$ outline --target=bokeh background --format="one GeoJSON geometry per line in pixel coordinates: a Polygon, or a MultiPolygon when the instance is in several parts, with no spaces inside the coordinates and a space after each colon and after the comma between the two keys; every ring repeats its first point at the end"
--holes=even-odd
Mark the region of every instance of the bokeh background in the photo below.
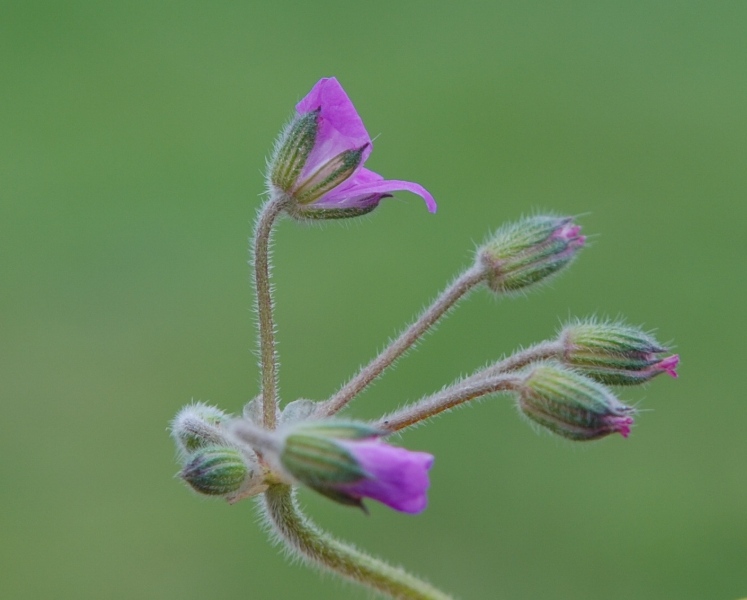
{"type": "Polygon", "coordinates": [[[368,598],[369,593],[287,562],[259,525],[252,501],[230,506],[198,497],[181,485],[166,424],[182,405],[199,398],[236,413],[258,390],[247,242],[263,188],[262,168],[273,139],[297,102],[320,77],[335,75],[347,89],[377,144],[368,166],[386,176],[422,182],[439,200],[439,214],[429,216],[418,197],[400,193],[368,218],[319,228],[283,222],[277,233],[275,278],[284,399],[327,397],[471,260],[472,248],[501,223],[539,209],[579,215],[595,241],[567,275],[524,299],[496,301],[483,292],[471,296],[434,335],[354,404],[348,415],[373,418],[515,348],[548,337],[571,316],[624,316],[674,342],[682,357],[681,376],[621,393],[643,409],[633,436],[578,446],[534,433],[502,396],[449,415],[400,437],[401,444],[436,454],[429,510],[414,518],[371,504],[368,517],[302,491],[301,500],[315,519],[336,534],[414,571],[462,599],[725,599],[747,597],[747,409],[744,395],[747,48],[747,4],[741,1],[393,2],[35,2],[0,2],[0,423],[0,597],[12,599],[368,598]]]}

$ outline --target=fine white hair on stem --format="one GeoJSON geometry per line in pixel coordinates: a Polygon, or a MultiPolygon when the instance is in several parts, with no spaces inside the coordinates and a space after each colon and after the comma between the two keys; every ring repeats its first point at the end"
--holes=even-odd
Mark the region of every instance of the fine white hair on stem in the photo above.
{"type": "Polygon", "coordinates": [[[269,528],[274,542],[282,544],[286,553],[302,561],[350,580],[367,586],[373,591],[391,598],[406,600],[454,600],[450,596],[433,587],[428,583],[411,575],[402,569],[391,565],[329,535],[299,511],[294,491],[287,485],[275,485],[263,494],[261,507],[265,526],[269,528]]]}
{"type": "Polygon", "coordinates": [[[334,415],[338,412],[409,350],[444,316],[450,312],[460,300],[469,294],[477,284],[483,281],[485,274],[481,268],[474,266],[459,274],[430,305],[381,352],[344,385],[329,399],[320,405],[316,416],[323,417],[334,415]]]}

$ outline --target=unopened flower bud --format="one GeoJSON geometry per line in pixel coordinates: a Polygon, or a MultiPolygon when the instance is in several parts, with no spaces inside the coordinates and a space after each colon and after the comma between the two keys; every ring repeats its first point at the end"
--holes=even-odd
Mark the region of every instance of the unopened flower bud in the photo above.
{"type": "Polygon", "coordinates": [[[208,495],[228,496],[240,490],[246,479],[251,477],[252,473],[239,450],[233,447],[223,446],[207,446],[198,449],[195,453],[191,455],[191,459],[180,472],[180,476],[197,492],[208,495]]]}
{"type": "Polygon", "coordinates": [[[679,361],[678,355],[660,356],[668,350],[650,335],[637,328],[628,326],[622,323],[610,323],[587,321],[568,325],[560,333],[559,340],[563,348],[564,362],[578,369],[591,378],[608,385],[632,385],[644,383],[662,373],[667,373],[676,379],[677,375],[676,369],[679,361]]]}
{"type": "Polygon", "coordinates": [[[571,217],[535,216],[502,227],[478,252],[478,260],[486,272],[488,286],[497,293],[509,293],[518,291],[545,280],[572,262],[579,250],[585,244],[585,237],[580,234],[580,226],[574,224],[571,217]]]}
{"type": "Polygon", "coordinates": [[[410,451],[385,444],[378,439],[379,431],[360,423],[329,421],[321,420],[296,424],[287,432],[279,458],[282,468],[297,481],[338,502],[363,508],[362,498],[367,497],[375,499],[398,511],[415,514],[425,509],[427,502],[426,492],[429,485],[427,473],[434,459],[430,454],[410,451]]]}
{"type": "Polygon", "coordinates": [[[227,421],[232,417],[219,409],[203,403],[196,403],[185,407],[179,412],[172,422],[171,431],[174,439],[180,452],[185,455],[191,453],[199,448],[210,445],[220,445],[226,443],[226,439],[220,428],[221,424],[227,421]]]}
{"type": "Polygon", "coordinates": [[[613,433],[619,433],[624,437],[628,437],[633,421],[633,409],[623,404],[604,386],[580,374],[553,363],[540,363],[530,368],[519,391],[519,408],[527,417],[553,432],[568,439],[580,441],[597,439],[613,433]]]}

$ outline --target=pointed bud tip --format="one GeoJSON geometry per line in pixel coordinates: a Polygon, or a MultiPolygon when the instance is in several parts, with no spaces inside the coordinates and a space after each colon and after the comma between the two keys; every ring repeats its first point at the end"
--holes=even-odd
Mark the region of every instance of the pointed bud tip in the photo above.
{"type": "Polygon", "coordinates": [[[679,364],[680,360],[680,356],[676,354],[662,360],[658,365],[660,369],[668,374],[673,378],[678,379],[678,374],[676,370],[679,364]]]}
{"type": "Polygon", "coordinates": [[[628,416],[624,417],[616,416],[607,418],[607,422],[612,432],[617,432],[624,438],[628,438],[631,432],[631,428],[634,422],[633,417],[628,416]]]}
{"type": "Polygon", "coordinates": [[[579,234],[581,230],[581,226],[573,223],[569,222],[559,228],[552,236],[556,239],[560,239],[566,241],[570,241],[579,238],[579,234]]]}

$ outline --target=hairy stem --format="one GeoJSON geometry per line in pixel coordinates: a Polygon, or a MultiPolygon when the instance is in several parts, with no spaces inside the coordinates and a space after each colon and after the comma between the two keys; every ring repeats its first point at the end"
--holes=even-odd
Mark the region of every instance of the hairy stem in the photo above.
{"type": "Polygon", "coordinates": [[[419,400],[380,419],[374,426],[379,429],[392,433],[403,429],[479,397],[495,393],[515,390],[520,383],[520,379],[510,374],[506,374],[483,378],[471,377],[446,388],[436,393],[426,396],[419,400]]]}
{"type": "Polygon", "coordinates": [[[261,395],[263,419],[265,428],[274,429],[276,420],[277,400],[277,375],[278,369],[273,314],[273,303],[270,279],[270,244],[274,221],[285,207],[286,201],[283,196],[272,198],[263,205],[256,223],[253,248],[254,270],[254,279],[259,327],[259,342],[261,370],[261,395]]]}
{"type": "Polygon", "coordinates": [[[339,411],[398,359],[403,354],[420,339],[425,332],[429,329],[456,304],[459,300],[465,296],[480,282],[485,278],[485,272],[481,268],[473,267],[462,274],[450,284],[434,302],[395,340],[367,365],[363,368],[331,398],[321,404],[317,412],[317,416],[322,417],[331,416],[339,411]]]}
{"type": "Polygon", "coordinates": [[[402,570],[364,553],[337,540],[321,530],[300,512],[290,486],[284,485],[274,485],[264,493],[264,509],[275,530],[291,550],[307,560],[342,576],[396,599],[419,600],[450,600],[451,597],[402,570]]]}
{"type": "Polygon", "coordinates": [[[260,454],[270,451],[279,454],[281,450],[281,444],[276,435],[265,430],[257,426],[249,420],[243,419],[238,419],[230,425],[229,431],[235,439],[235,441],[248,444],[250,449],[254,452],[260,454]]]}
{"type": "Polygon", "coordinates": [[[563,353],[563,345],[556,341],[544,341],[512,355],[438,392],[424,397],[419,400],[380,419],[375,426],[389,432],[395,432],[432,417],[473,399],[493,393],[514,390],[519,380],[512,373],[534,362],[555,358],[562,359],[563,353]]]}
{"type": "Polygon", "coordinates": [[[480,377],[493,376],[518,370],[534,362],[556,358],[555,359],[562,360],[564,351],[563,345],[559,342],[555,340],[541,342],[523,350],[519,351],[470,377],[469,379],[480,377]]]}

